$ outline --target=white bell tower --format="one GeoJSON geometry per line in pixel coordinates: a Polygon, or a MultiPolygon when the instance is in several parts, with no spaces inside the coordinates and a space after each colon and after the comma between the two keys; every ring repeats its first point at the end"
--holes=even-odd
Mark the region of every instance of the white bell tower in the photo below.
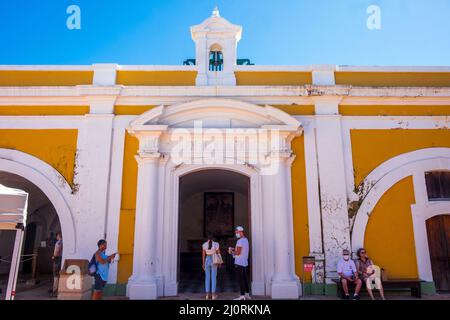
{"type": "Polygon", "coordinates": [[[236,65],[237,53],[237,43],[241,38],[242,30],[241,26],[231,24],[230,22],[220,16],[217,6],[213,11],[211,16],[200,24],[191,27],[191,35],[196,47],[196,63],[198,70],[196,81],[196,85],[200,86],[215,85],[236,85],[236,80],[234,72],[234,66],[236,65]]]}

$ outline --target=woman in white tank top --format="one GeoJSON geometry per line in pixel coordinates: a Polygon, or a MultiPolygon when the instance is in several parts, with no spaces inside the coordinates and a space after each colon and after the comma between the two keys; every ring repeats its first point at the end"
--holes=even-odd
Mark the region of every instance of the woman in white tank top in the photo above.
{"type": "Polygon", "coordinates": [[[220,255],[219,243],[214,241],[212,236],[208,236],[208,240],[202,245],[202,259],[203,269],[205,272],[205,283],[206,299],[217,299],[216,288],[216,282],[218,264],[214,264],[213,255],[216,254],[220,255]]]}

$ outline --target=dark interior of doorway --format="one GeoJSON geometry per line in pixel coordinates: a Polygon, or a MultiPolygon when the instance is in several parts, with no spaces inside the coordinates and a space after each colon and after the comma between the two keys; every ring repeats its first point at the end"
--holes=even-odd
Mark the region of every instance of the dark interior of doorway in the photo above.
{"type": "MultiPolygon", "coordinates": [[[[29,195],[28,197],[27,220],[21,255],[21,262],[19,266],[19,273],[16,290],[16,299],[38,299],[42,297],[49,297],[49,291],[52,287],[53,281],[53,262],[52,258],[54,246],[56,239],[56,233],[61,231],[60,222],[54,206],[42,190],[24,177],[4,171],[0,171],[0,184],[10,187],[26,191],[29,195]]],[[[10,264],[15,238],[15,232],[2,230],[0,233],[0,288],[3,295],[6,291],[6,286],[10,268],[10,264]]]]}
{"type": "MultiPolygon", "coordinates": [[[[221,223],[225,229],[230,230],[229,235],[214,235],[216,240],[219,244],[224,263],[218,270],[216,292],[238,292],[239,288],[234,274],[234,260],[227,252],[227,247],[234,247],[237,241],[233,233],[233,228],[237,225],[241,225],[245,228],[247,236],[251,244],[249,178],[233,171],[213,169],[209,169],[188,174],[180,178],[179,209],[179,240],[178,279],[180,293],[200,293],[205,292],[205,278],[202,266],[202,244],[206,241],[205,232],[205,199],[208,193],[232,193],[234,200],[233,221],[225,219],[221,223]]],[[[249,279],[251,279],[251,265],[249,269],[249,279]]]]}

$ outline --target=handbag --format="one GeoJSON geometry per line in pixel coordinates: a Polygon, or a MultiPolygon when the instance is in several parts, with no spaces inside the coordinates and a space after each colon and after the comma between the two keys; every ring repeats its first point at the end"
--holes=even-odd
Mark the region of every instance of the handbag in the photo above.
{"type": "Polygon", "coordinates": [[[213,263],[214,265],[218,265],[223,264],[223,260],[221,254],[215,253],[214,252],[212,259],[213,257],[213,263]]]}

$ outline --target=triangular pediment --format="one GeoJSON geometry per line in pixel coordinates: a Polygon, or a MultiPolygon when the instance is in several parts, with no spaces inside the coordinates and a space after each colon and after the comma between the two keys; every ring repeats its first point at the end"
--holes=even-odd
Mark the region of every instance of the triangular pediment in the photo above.
{"type": "Polygon", "coordinates": [[[202,99],[176,105],[166,106],[160,106],[148,111],[132,122],[131,127],[144,129],[145,127],[151,130],[151,127],[180,128],[192,128],[200,124],[205,128],[276,128],[285,131],[296,131],[301,127],[301,123],[290,115],[280,110],[270,106],[260,106],[237,100],[231,99],[202,99]]]}

